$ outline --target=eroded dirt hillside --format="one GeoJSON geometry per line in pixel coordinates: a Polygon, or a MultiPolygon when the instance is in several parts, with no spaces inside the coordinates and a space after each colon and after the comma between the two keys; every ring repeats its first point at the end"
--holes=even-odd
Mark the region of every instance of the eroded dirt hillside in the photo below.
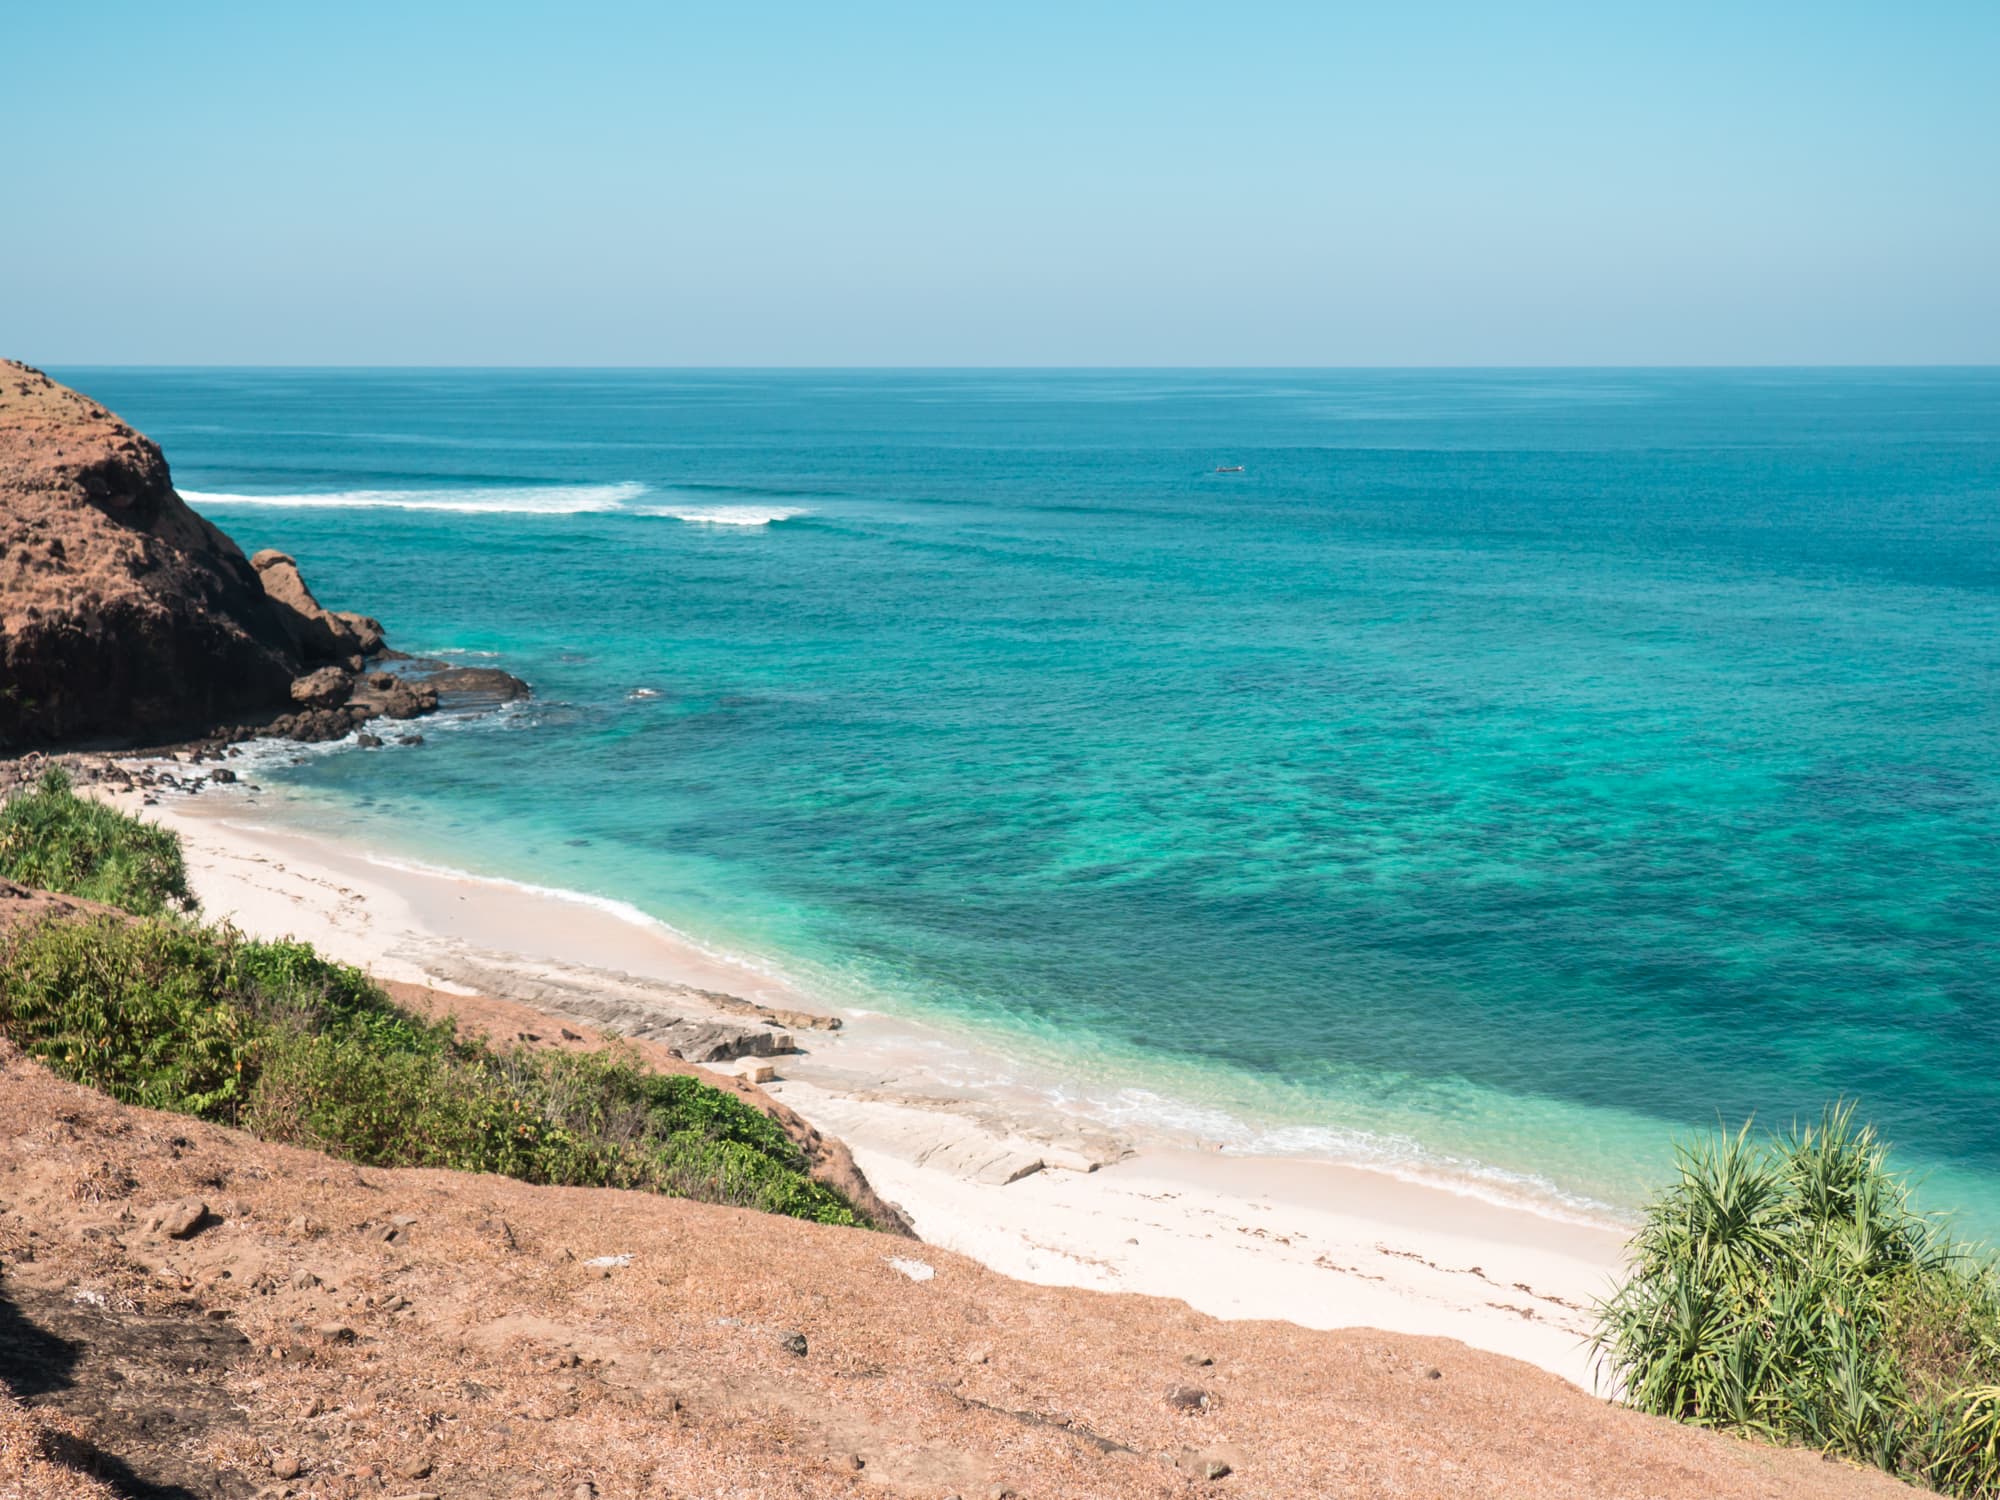
{"type": "Polygon", "coordinates": [[[129,1108],[72,1086],[0,1046],[0,1374],[25,1409],[0,1403],[0,1494],[170,1496],[656,1497],[661,1496],[1243,1496],[1828,1497],[1909,1494],[1886,1478],[1641,1417],[1592,1400],[1553,1376],[1445,1341],[1218,1322],[1170,1302],[1017,1284],[911,1240],[630,1193],[534,1187],[491,1177],[360,1168],[181,1118],[129,1108]]]}

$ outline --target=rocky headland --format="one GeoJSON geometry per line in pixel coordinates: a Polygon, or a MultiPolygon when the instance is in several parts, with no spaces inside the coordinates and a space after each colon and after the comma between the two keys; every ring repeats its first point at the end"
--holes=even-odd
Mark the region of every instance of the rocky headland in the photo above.
{"type": "Polygon", "coordinates": [[[411,720],[454,700],[484,704],[526,695],[527,685],[503,672],[414,661],[389,648],[381,621],[321,606],[290,556],[271,549],[248,558],[224,532],[191,510],[175,490],[160,447],[97,403],[19,362],[0,361],[0,751],[50,745],[149,745],[274,735],[309,741],[338,740],[374,719],[411,720]]]}

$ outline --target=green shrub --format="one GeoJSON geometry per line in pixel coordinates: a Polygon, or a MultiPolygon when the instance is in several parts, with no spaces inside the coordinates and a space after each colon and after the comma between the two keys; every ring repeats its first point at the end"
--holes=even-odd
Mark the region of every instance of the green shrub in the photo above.
{"type": "Polygon", "coordinates": [[[496,1049],[400,1009],[357,969],[327,961],[303,943],[249,941],[232,931],[167,920],[102,920],[46,923],[0,938],[0,1032],[65,1075],[129,1102],[188,1113],[373,1165],[493,1172],[539,1183],[637,1188],[843,1224],[861,1222],[844,1198],[810,1178],[807,1160],[775,1122],[739,1099],[689,1077],[652,1075],[625,1049],[583,1054],[496,1049]]]}
{"type": "Polygon", "coordinates": [[[1934,1220],[1918,1212],[1872,1127],[1856,1124],[1851,1105],[1835,1105],[1816,1124],[1761,1142],[1743,1132],[1680,1149],[1678,1181],[1649,1210],[1633,1244],[1632,1275],[1600,1309],[1594,1347],[1631,1405],[1656,1414],[1813,1446],[1933,1484],[1953,1496],[2000,1496],[2000,1288],[1990,1264],[1949,1241],[1934,1220]]]}
{"type": "Polygon", "coordinates": [[[202,930],[163,922],[130,923],[109,916],[87,921],[44,923],[0,945],[0,1030],[65,1076],[136,1104],[227,1119],[241,1095],[243,1056],[250,1032],[236,998],[229,955],[202,930]]]}
{"type": "Polygon", "coordinates": [[[179,840],[171,831],[121,813],[101,803],[75,795],[66,772],[54,765],[45,770],[34,790],[0,803],[0,875],[22,884],[103,902],[139,915],[156,916],[172,910],[192,911],[197,903],[188,887],[179,840]]]}

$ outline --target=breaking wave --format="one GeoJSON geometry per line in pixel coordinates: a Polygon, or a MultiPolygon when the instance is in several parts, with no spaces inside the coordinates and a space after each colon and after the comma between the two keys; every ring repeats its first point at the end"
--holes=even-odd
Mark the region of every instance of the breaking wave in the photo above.
{"type": "Polygon", "coordinates": [[[719,506],[661,506],[641,508],[633,513],[670,518],[693,524],[743,526],[763,526],[810,514],[805,508],[777,506],[723,505],[719,506]]]}
{"type": "Polygon", "coordinates": [[[628,482],[592,485],[540,485],[415,489],[369,489],[314,493],[244,494],[181,490],[182,497],[197,508],[242,506],[303,507],[346,509],[396,509],[439,512],[562,515],[619,511],[648,492],[644,483],[628,482]]]}
{"type": "Polygon", "coordinates": [[[812,513],[804,508],[784,505],[660,503],[636,506],[633,502],[658,493],[639,481],[610,484],[493,486],[426,489],[359,489],[339,491],[257,494],[181,490],[182,497],[197,508],[259,507],[339,509],[394,509],[425,512],[546,515],[611,514],[675,520],[698,525],[761,527],[812,513]]]}

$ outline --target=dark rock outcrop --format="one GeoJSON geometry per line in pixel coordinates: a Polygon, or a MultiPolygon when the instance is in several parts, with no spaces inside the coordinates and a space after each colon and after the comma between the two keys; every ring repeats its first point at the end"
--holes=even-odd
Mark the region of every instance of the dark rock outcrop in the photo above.
{"type": "Polygon", "coordinates": [[[371,674],[355,684],[349,702],[350,708],[362,710],[367,718],[385,717],[400,720],[411,719],[433,711],[439,706],[439,693],[428,682],[414,681],[387,673],[371,674]]]}
{"type": "Polygon", "coordinates": [[[366,615],[324,610],[305,583],[293,558],[283,552],[269,549],[256,553],[250,560],[281,623],[305,660],[347,663],[376,654],[385,645],[382,623],[366,615]]]}
{"type": "Polygon", "coordinates": [[[354,685],[354,678],[339,667],[320,668],[296,678],[290,685],[290,698],[302,708],[313,709],[335,708],[347,702],[354,685]]]}
{"type": "Polygon", "coordinates": [[[248,559],[224,533],[192,511],[174,490],[161,449],[101,406],[24,365],[0,360],[0,750],[59,742],[157,743],[206,737],[241,740],[263,732],[309,741],[337,740],[372,718],[412,719],[435,710],[442,695],[456,706],[481,707],[528,695],[527,684],[494,668],[442,669],[429,676],[366,672],[370,658],[395,659],[378,619],[322,607],[288,554],[268,549],[248,559]]]}
{"type": "Polygon", "coordinates": [[[282,717],[268,726],[273,734],[305,743],[321,743],[343,738],[355,728],[357,721],[341,709],[318,709],[282,717]]]}
{"type": "Polygon", "coordinates": [[[93,738],[165,737],[198,732],[250,712],[284,705],[301,660],[249,562],[227,536],[191,511],[173,489],[160,448],[102,407],[23,365],[0,361],[0,746],[93,738]]]}

